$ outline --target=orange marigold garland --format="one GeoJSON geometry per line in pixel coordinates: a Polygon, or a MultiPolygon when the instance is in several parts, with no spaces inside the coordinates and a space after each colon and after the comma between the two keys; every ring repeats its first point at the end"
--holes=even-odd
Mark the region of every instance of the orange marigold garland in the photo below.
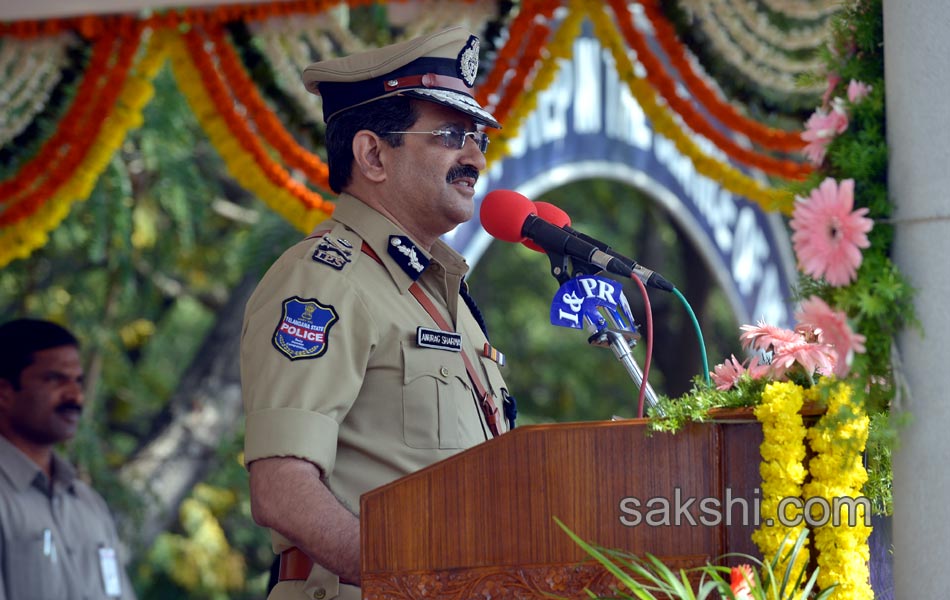
{"type": "MultiPolygon", "coordinates": [[[[306,1],[275,4],[172,11],[139,19],[132,17],[90,17],[0,24],[0,34],[29,38],[71,29],[105,49],[110,38],[138,41],[139,32],[147,25],[163,35],[176,36],[179,26],[189,24],[194,30],[184,35],[185,47],[178,37],[178,49],[191,48],[187,61],[177,53],[176,67],[197,71],[188,101],[206,110],[206,114],[195,113],[239,180],[302,229],[332,211],[332,205],[291,177],[270,155],[261,138],[289,165],[301,169],[314,184],[325,188],[325,165],[296,143],[259,95],[219,27],[229,21],[262,19],[284,15],[322,12],[338,2],[306,1]],[[201,49],[203,38],[195,31],[206,31],[217,47],[217,66],[201,49]],[[234,108],[235,99],[246,108],[254,124],[248,125],[234,108]]],[[[113,46],[94,54],[74,103],[54,135],[37,155],[14,176],[0,184],[0,202],[8,202],[6,211],[0,213],[0,223],[15,223],[38,211],[47,199],[65,187],[80,190],[78,168],[87,164],[91,146],[110,111],[130,65],[134,51],[125,46],[118,53],[117,70],[108,66],[113,46]],[[48,164],[57,164],[59,168],[47,175],[48,164]]],[[[555,57],[570,51],[570,42],[548,45],[550,19],[563,2],[556,0],[527,0],[512,25],[509,40],[499,52],[495,67],[479,90],[479,99],[505,120],[505,132],[493,134],[501,142],[493,146],[494,154],[504,150],[506,140],[517,134],[520,123],[535,105],[538,93],[548,86],[558,71],[555,57]]],[[[618,60],[618,69],[659,134],[669,138],[695,164],[697,171],[722,182],[726,188],[768,206],[784,206],[786,199],[704,153],[653,98],[651,88],[618,60]]],[[[603,11],[602,3],[573,3],[573,11],[596,13],[603,11]]],[[[618,51],[623,47],[609,41],[604,45],[618,51]]],[[[362,0],[349,0],[351,7],[367,3],[362,0]]]]}
{"type": "Polygon", "coordinates": [[[800,131],[787,131],[771,128],[744,116],[729,104],[721,100],[695,72],[690,62],[687,58],[684,46],[677,38],[672,26],[661,12],[657,0],[639,0],[655,32],[656,38],[686,87],[695,98],[718,120],[733,130],[741,133],[760,146],[784,152],[792,152],[800,150],[804,144],[800,137],[800,131]]]}
{"type": "Polygon", "coordinates": [[[46,141],[34,157],[20,168],[13,177],[0,182],[0,204],[10,202],[32,188],[37,180],[49,171],[49,165],[58,159],[57,155],[65,148],[72,148],[75,131],[84,120],[87,113],[92,111],[100,97],[96,92],[100,86],[100,81],[107,76],[107,64],[110,59],[116,38],[111,36],[101,38],[94,44],[87,67],[69,108],[59,123],[55,132],[46,141]]]}
{"type": "Polygon", "coordinates": [[[72,176],[29,216],[9,226],[0,229],[0,268],[15,259],[26,257],[35,249],[44,245],[47,240],[47,234],[65,218],[72,203],[87,199],[99,177],[131,128],[139,126],[142,121],[141,111],[151,98],[154,91],[151,82],[164,60],[165,53],[163,45],[153,40],[137,65],[134,74],[125,80],[114,109],[104,121],[97,137],[92,141],[90,151],[86,153],[72,176]]]}
{"type": "MultiPolygon", "coordinates": [[[[0,22],[0,36],[10,36],[27,39],[58,34],[67,31],[77,31],[90,40],[108,31],[115,32],[131,20],[136,22],[141,27],[154,30],[175,29],[182,25],[208,26],[237,21],[252,21],[299,14],[321,13],[341,3],[333,0],[304,0],[302,1],[264,3],[253,5],[218,6],[210,9],[196,8],[154,14],[144,19],[131,19],[126,16],[99,16],[91,15],[50,19],[0,22]]],[[[354,6],[370,3],[366,0],[351,0],[347,3],[354,6]]]]}
{"type": "MultiPolygon", "coordinates": [[[[291,179],[287,172],[268,158],[264,150],[234,110],[230,96],[218,86],[214,86],[214,77],[205,82],[203,71],[192,60],[194,53],[187,45],[201,45],[201,39],[193,34],[186,34],[185,40],[176,35],[169,42],[174,75],[179,88],[188,101],[200,124],[222,157],[229,171],[238,183],[256,195],[276,212],[303,231],[308,231],[332,212],[333,205],[291,179]],[[205,83],[213,84],[207,89],[205,83]],[[301,199],[305,195],[307,202],[301,199]]],[[[204,70],[213,69],[212,65],[204,64],[204,70]]]]}
{"type": "Polygon", "coordinates": [[[220,27],[215,26],[208,29],[209,40],[213,42],[223,77],[239,102],[246,107],[259,133],[281,156],[289,166],[300,169],[313,184],[329,190],[329,179],[328,167],[315,155],[300,146],[286,130],[280,120],[261,98],[253,81],[251,81],[230,45],[225,38],[220,27]]]}
{"type": "MultiPolygon", "coordinates": [[[[505,128],[501,130],[493,130],[489,132],[493,143],[488,149],[487,158],[489,164],[508,153],[507,143],[518,136],[523,122],[536,106],[538,95],[551,85],[558,71],[558,60],[569,57],[574,39],[579,34],[584,12],[572,3],[572,8],[561,22],[558,30],[547,44],[547,52],[535,70],[533,79],[529,80],[527,72],[520,78],[518,92],[509,89],[499,106],[504,110],[503,114],[496,106],[495,115],[504,114],[505,128]]],[[[544,41],[539,39],[535,42],[538,48],[537,56],[541,56],[540,48],[544,41]]],[[[532,65],[521,65],[525,71],[529,71],[532,65]]],[[[525,54],[535,56],[534,52],[525,54]]]]}
{"type": "Polygon", "coordinates": [[[697,111],[690,101],[682,97],[677,93],[675,80],[667,74],[663,65],[651,51],[642,34],[634,27],[632,18],[624,2],[620,0],[608,0],[621,32],[628,45],[636,52],[637,60],[644,66],[647,79],[653,88],[666,100],[667,104],[681,116],[686,124],[695,132],[710,140],[731,157],[747,165],[755,167],[771,174],[790,179],[803,179],[811,172],[811,168],[807,165],[786,160],[780,160],[742,147],[719,130],[709,124],[703,115],[697,111]]]}
{"type": "MultiPolygon", "coordinates": [[[[508,26],[507,42],[497,53],[492,69],[477,89],[476,97],[481,105],[492,105],[490,97],[498,91],[510,70],[514,68],[517,74],[526,75],[540,57],[543,46],[537,43],[538,38],[542,33],[545,40],[550,30],[545,23],[550,19],[559,2],[527,2],[508,26]]],[[[524,86],[525,77],[511,77],[510,84],[524,86]]],[[[506,89],[504,97],[512,96],[513,89],[506,89]]]]}
{"type": "Polygon", "coordinates": [[[671,140],[679,152],[690,158],[697,172],[721,184],[723,188],[759,204],[763,209],[790,212],[793,202],[793,195],[788,190],[769,188],[734,168],[706,154],[690,136],[682,131],[677,122],[661,104],[657,102],[655,91],[644,78],[638,76],[628,55],[621,36],[606,13],[602,4],[591,0],[583,0],[594,27],[597,36],[614,57],[618,74],[628,86],[632,95],[641,107],[654,129],[655,133],[671,140]]]}
{"type": "MultiPolygon", "coordinates": [[[[68,180],[77,175],[77,170],[93,147],[106,120],[112,112],[123,87],[140,40],[141,30],[133,29],[132,33],[119,39],[115,50],[116,62],[111,69],[106,67],[107,56],[95,66],[101,70],[104,75],[95,74],[93,81],[102,85],[90,85],[82,96],[77,94],[73,105],[91,104],[88,110],[60,125],[56,135],[44,147],[40,154],[18,173],[14,186],[15,192],[8,196],[0,185],[0,194],[7,199],[8,206],[0,216],[0,226],[7,226],[31,215],[68,180]],[[49,164],[56,164],[56,169],[49,169],[49,164]],[[46,176],[37,181],[41,173],[46,176]]],[[[111,47],[117,39],[107,35],[101,39],[111,47]]]]}
{"type": "MultiPolygon", "coordinates": [[[[250,130],[246,121],[235,111],[233,98],[222,82],[209,57],[204,51],[202,40],[194,29],[182,36],[190,58],[189,62],[198,70],[200,83],[213,103],[213,107],[232,135],[252,158],[252,165],[265,175],[272,184],[287,191],[307,210],[322,210],[326,203],[323,198],[292,178],[286,170],[270,158],[254,133],[250,130]]],[[[184,64],[180,60],[176,65],[184,64]]],[[[179,79],[179,86],[183,82],[179,79]]]]}

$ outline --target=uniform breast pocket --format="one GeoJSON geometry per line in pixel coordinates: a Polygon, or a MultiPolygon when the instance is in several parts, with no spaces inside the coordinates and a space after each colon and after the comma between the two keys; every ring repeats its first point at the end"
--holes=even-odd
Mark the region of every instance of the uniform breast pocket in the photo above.
{"type": "Polygon", "coordinates": [[[24,600],[47,600],[53,598],[64,598],[68,597],[62,561],[67,557],[61,557],[62,547],[58,545],[55,538],[39,530],[14,541],[14,548],[9,548],[4,557],[6,573],[12,574],[7,580],[9,597],[24,600]]]}
{"type": "Polygon", "coordinates": [[[459,424],[462,411],[473,402],[463,362],[457,353],[403,344],[404,380],[402,394],[405,444],[409,447],[423,449],[457,449],[462,447],[459,424]]]}

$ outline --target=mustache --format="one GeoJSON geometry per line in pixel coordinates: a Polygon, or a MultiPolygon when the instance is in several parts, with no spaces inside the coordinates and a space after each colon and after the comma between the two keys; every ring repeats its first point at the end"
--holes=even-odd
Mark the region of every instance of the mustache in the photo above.
{"type": "Polygon", "coordinates": [[[58,413],[76,412],[81,413],[83,410],[83,405],[72,401],[68,401],[63,403],[56,407],[55,411],[58,413]]]}
{"type": "Polygon", "coordinates": [[[479,175],[479,171],[471,165],[456,165],[450,169],[446,177],[446,181],[450,183],[455,180],[461,178],[470,178],[477,182],[479,175]]]}

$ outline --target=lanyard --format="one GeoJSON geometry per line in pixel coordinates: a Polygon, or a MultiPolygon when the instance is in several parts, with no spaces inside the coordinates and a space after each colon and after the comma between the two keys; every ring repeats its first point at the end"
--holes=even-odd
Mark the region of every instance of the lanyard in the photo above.
{"type": "MultiPolygon", "coordinates": [[[[483,385],[474,366],[463,348],[459,350],[469,378],[476,392],[477,403],[494,438],[500,434],[498,423],[498,410],[492,396],[483,385]]],[[[440,328],[446,331],[454,331],[453,327],[448,323],[431,300],[425,293],[420,285],[415,281],[409,286],[409,291],[440,328]]],[[[361,250],[379,263],[383,264],[378,255],[364,242],[361,250]]]]}

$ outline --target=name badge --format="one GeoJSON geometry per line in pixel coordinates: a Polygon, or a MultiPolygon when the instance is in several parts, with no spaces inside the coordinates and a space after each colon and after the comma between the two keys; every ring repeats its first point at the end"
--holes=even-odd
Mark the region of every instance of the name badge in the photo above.
{"type": "Polygon", "coordinates": [[[121,597],[122,593],[121,588],[121,583],[115,549],[109,547],[101,546],[98,550],[100,566],[104,591],[107,597],[121,597]]]}
{"type": "Polygon", "coordinates": [[[461,352],[462,344],[462,338],[461,334],[453,332],[417,327],[417,344],[422,347],[437,349],[455,352],[461,352]]]}

